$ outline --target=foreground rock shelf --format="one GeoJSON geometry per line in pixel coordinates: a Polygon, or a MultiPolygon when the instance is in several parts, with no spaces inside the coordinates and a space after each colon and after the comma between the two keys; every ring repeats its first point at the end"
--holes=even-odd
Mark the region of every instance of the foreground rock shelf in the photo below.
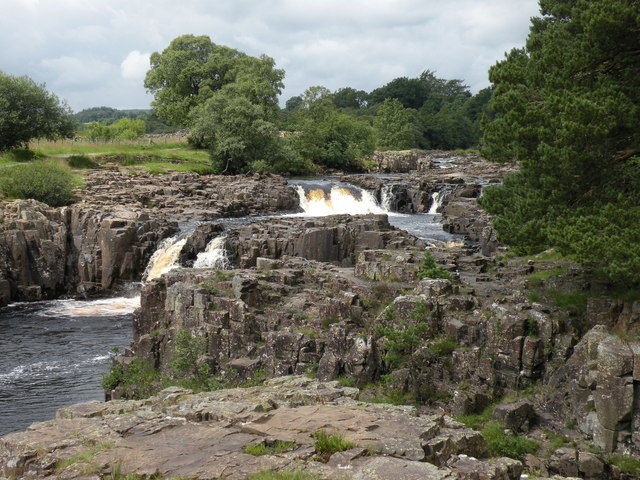
{"type": "Polygon", "coordinates": [[[326,479],[394,479],[398,480],[484,478],[519,480],[522,469],[520,462],[508,458],[488,459],[487,443],[480,434],[442,414],[418,415],[414,407],[363,403],[355,400],[359,390],[333,382],[323,383],[303,377],[282,377],[268,381],[263,387],[225,390],[197,394],[177,388],[167,389],[144,401],[89,402],[58,410],[56,420],[35,424],[25,432],[8,435],[0,439],[0,476],[15,478],[95,478],[99,475],[109,475],[118,470],[123,476],[128,474],[174,476],[203,479],[244,479],[261,470],[299,470],[315,473],[326,479]],[[319,430],[340,434],[357,446],[351,449],[333,454],[323,463],[317,459],[312,434],[319,430]],[[270,444],[277,441],[294,442],[291,450],[284,453],[254,456],[244,452],[245,445],[270,444]],[[484,476],[470,476],[470,471],[484,476]]]}

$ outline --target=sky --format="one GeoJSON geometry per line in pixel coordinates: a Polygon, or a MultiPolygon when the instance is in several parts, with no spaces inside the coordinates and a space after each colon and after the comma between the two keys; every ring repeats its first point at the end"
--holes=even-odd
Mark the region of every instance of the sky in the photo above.
{"type": "Polygon", "coordinates": [[[463,80],[473,93],[489,85],[486,71],[511,49],[524,46],[531,18],[539,13],[538,0],[0,0],[0,70],[11,75],[27,75],[66,101],[74,111],[97,106],[120,108],[148,108],[152,97],[143,86],[150,53],[164,50],[173,38],[185,34],[208,35],[214,43],[232,47],[254,56],[267,54],[286,72],[282,102],[316,84],[334,91],[347,86],[368,92],[398,77],[416,77],[425,70],[432,70],[439,78],[463,80]]]}

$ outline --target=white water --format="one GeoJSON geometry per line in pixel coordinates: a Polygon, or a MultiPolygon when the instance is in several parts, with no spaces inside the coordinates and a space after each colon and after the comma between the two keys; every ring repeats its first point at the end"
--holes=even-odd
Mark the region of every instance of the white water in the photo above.
{"type": "Polygon", "coordinates": [[[213,268],[222,270],[230,268],[230,263],[226,249],[226,236],[220,236],[211,240],[204,251],[199,253],[198,254],[193,266],[195,268],[213,268]]]}
{"type": "Polygon", "coordinates": [[[349,189],[338,186],[333,186],[327,195],[321,188],[309,190],[307,193],[302,186],[298,185],[297,189],[300,200],[300,206],[303,210],[305,216],[324,216],[340,214],[360,215],[365,214],[389,214],[389,212],[378,204],[372,193],[362,189],[359,190],[360,195],[360,199],[356,198],[349,189]]]}
{"type": "Polygon", "coordinates": [[[381,191],[381,206],[386,212],[390,212],[391,210],[393,198],[392,189],[392,184],[383,185],[381,191]]]}
{"type": "Polygon", "coordinates": [[[61,300],[52,302],[53,306],[43,311],[45,314],[55,316],[80,317],[107,317],[131,314],[134,310],[140,306],[140,295],[133,297],[120,297],[91,300],[61,300]]]}
{"type": "Polygon", "coordinates": [[[430,214],[434,215],[439,213],[438,210],[442,205],[443,197],[439,191],[437,191],[432,194],[432,201],[428,214],[430,214]]]}
{"type": "Polygon", "coordinates": [[[186,242],[186,238],[180,239],[177,237],[172,237],[163,241],[151,258],[143,277],[144,281],[149,281],[157,278],[174,268],[178,268],[178,259],[181,251],[186,242]]]}

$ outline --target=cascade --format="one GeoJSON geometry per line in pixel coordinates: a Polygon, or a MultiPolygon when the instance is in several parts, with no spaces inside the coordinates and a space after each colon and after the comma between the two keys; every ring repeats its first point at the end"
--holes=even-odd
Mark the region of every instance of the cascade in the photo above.
{"type": "Polygon", "coordinates": [[[199,252],[192,268],[213,268],[222,270],[230,268],[230,262],[227,254],[226,245],[226,236],[219,236],[211,240],[203,252],[199,252]]]}
{"type": "Polygon", "coordinates": [[[438,214],[439,209],[442,205],[443,199],[443,195],[441,195],[441,192],[437,191],[432,194],[432,201],[428,214],[433,214],[431,215],[438,214]]]}
{"type": "Polygon", "coordinates": [[[384,184],[381,190],[381,205],[384,210],[388,212],[392,211],[393,194],[392,190],[393,186],[392,184],[384,184]]]}
{"type": "Polygon", "coordinates": [[[372,193],[365,190],[354,187],[347,188],[339,185],[333,185],[328,192],[321,188],[313,188],[306,191],[303,186],[297,184],[297,189],[300,200],[300,206],[303,210],[305,215],[314,216],[324,216],[340,214],[346,214],[355,215],[372,213],[377,214],[389,213],[386,209],[380,206],[376,201],[372,193]]]}
{"type": "Polygon", "coordinates": [[[186,242],[186,238],[179,239],[176,235],[163,241],[158,249],[152,256],[143,276],[144,281],[149,281],[157,278],[172,269],[178,267],[178,259],[181,251],[186,242]]]}

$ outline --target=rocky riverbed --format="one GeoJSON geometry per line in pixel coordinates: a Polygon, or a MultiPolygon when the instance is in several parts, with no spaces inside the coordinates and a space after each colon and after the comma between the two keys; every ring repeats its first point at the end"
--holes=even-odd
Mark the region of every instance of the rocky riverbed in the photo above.
{"type": "MultiPolygon", "coordinates": [[[[435,243],[428,248],[449,279],[417,279],[424,261],[425,242],[391,226],[386,215],[275,218],[242,225],[200,224],[186,237],[178,261],[181,266],[145,284],[134,322],[134,344],[118,359],[123,368],[141,361],[170,376],[177,338],[184,332],[204,340],[205,350],[198,361],[213,373],[249,380],[259,373],[271,379],[264,386],[196,394],[174,387],[146,400],[123,400],[135,393],[135,385],[113,387],[112,402],[84,404],[60,410],[56,419],[0,439],[0,475],[17,478],[107,478],[114,473],[202,478],[247,478],[262,470],[303,470],[320,478],[383,478],[518,479],[522,473],[543,478],[555,476],[601,479],[638,478],[610,453],[634,460],[640,451],[640,343],[637,339],[640,302],[610,299],[576,265],[552,253],[528,258],[512,256],[498,241],[488,218],[475,201],[485,186],[499,181],[506,171],[477,157],[427,152],[410,152],[379,161],[381,171],[417,171],[340,178],[366,188],[396,211],[427,212],[438,202],[445,230],[466,236],[464,243],[435,243]],[[355,445],[347,451],[321,457],[311,435],[320,429],[342,434],[355,445]],[[228,270],[193,267],[196,257],[216,238],[224,247],[228,270]],[[509,446],[525,438],[536,443],[510,459],[501,457],[485,426],[496,425],[509,446]],[[294,442],[287,451],[258,456],[246,453],[246,445],[274,446],[278,442],[294,442]],[[379,401],[414,403],[412,407],[373,403],[379,401]],[[453,418],[475,425],[473,430],[453,418]]],[[[13,299],[36,299],[64,293],[106,291],[140,275],[160,241],[178,231],[185,220],[215,220],[226,216],[295,211],[299,194],[281,178],[254,176],[226,178],[176,174],[130,177],[109,169],[91,172],[78,205],[53,210],[31,201],[5,203],[0,258],[0,296],[5,303],[13,299]]]]}

